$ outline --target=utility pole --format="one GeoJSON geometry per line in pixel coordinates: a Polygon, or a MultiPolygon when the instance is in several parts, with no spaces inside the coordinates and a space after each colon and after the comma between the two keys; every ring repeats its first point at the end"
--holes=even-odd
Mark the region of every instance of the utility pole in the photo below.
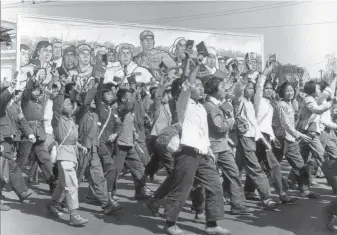
{"type": "Polygon", "coordinates": [[[320,72],[320,79],[322,80],[323,71],[325,71],[321,69],[317,72],[320,72]]]}

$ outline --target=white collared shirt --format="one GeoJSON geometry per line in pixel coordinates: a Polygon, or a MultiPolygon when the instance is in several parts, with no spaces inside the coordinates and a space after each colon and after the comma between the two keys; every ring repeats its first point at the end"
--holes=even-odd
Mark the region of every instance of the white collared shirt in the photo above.
{"type": "Polygon", "coordinates": [[[182,128],[181,145],[190,147],[194,148],[198,150],[200,154],[207,155],[210,144],[209,138],[207,117],[207,113],[203,105],[194,101],[190,98],[191,90],[192,86],[186,81],[183,85],[181,93],[177,102],[177,106],[178,118],[179,122],[182,122],[182,128]]]}
{"type": "Polygon", "coordinates": [[[264,133],[268,134],[272,140],[275,139],[274,130],[273,132],[272,124],[274,109],[269,100],[263,97],[263,88],[266,80],[266,76],[262,75],[258,80],[256,86],[256,91],[254,97],[254,104],[258,126],[261,132],[264,133]]]}

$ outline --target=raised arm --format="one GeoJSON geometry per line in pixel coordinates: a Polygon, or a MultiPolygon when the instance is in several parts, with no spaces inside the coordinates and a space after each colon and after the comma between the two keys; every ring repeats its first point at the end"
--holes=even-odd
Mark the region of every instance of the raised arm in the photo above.
{"type": "Polygon", "coordinates": [[[304,104],[308,109],[308,110],[314,114],[318,114],[318,115],[322,114],[326,111],[331,108],[331,102],[328,102],[321,105],[318,105],[316,100],[311,97],[306,97],[304,100],[304,104]]]}

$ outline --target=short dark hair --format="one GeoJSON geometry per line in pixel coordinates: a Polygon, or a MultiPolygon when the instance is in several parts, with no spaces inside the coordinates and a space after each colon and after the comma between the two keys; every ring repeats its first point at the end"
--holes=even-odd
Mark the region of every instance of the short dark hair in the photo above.
{"type": "Polygon", "coordinates": [[[280,86],[279,91],[279,97],[283,99],[284,98],[284,94],[287,87],[289,86],[293,88],[293,89],[295,93],[295,88],[292,84],[288,82],[285,82],[280,86]]]}
{"type": "Polygon", "coordinates": [[[328,83],[325,81],[321,81],[318,83],[320,87],[320,89],[322,92],[328,87],[328,83]]]}
{"type": "Polygon", "coordinates": [[[304,93],[309,94],[307,95],[311,95],[315,93],[316,91],[316,86],[318,84],[314,81],[312,80],[310,81],[306,83],[305,82],[304,89],[304,93]]]}
{"type": "Polygon", "coordinates": [[[204,86],[205,86],[204,89],[206,94],[211,95],[216,93],[217,91],[218,93],[218,88],[220,83],[223,82],[223,79],[219,78],[212,78],[208,80],[207,80],[204,86]]]}
{"type": "Polygon", "coordinates": [[[116,95],[119,102],[122,102],[122,100],[125,96],[127,93],[131,93],[132,92],[128,89],[122,88],[118,90],[116,95]]]}

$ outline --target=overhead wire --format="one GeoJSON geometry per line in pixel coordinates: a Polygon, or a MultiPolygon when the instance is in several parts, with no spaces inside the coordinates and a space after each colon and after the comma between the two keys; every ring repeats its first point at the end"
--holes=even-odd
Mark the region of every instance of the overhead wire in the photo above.
{"type": "Polygon", "coordinates": [[[139,22],[160,23],[164,23],[173,22],[179,20],[180,22],[183,21],[198,19],[202,19],[212,17],[226,16],[230,15],[246,13],[277,8],[290,6],[302,4],[310,2],[311,1],[304,1],[306,2],[284,3],[271,4],[267,5],[259,6],[247,8],[236,9],[218,12],[209,13],[201,14],[189,15],[189,17],[185,16],[169,17],[165,19],[171,19],[169,20],[163,20],[166,18],[150,20],[137,21],[139,24],[139,22]],[[179,19],[180,18],[184,18],[187,17],[186,19],[179,19]],[[151,22],[148,21],[153,21],[151,22]]]}

